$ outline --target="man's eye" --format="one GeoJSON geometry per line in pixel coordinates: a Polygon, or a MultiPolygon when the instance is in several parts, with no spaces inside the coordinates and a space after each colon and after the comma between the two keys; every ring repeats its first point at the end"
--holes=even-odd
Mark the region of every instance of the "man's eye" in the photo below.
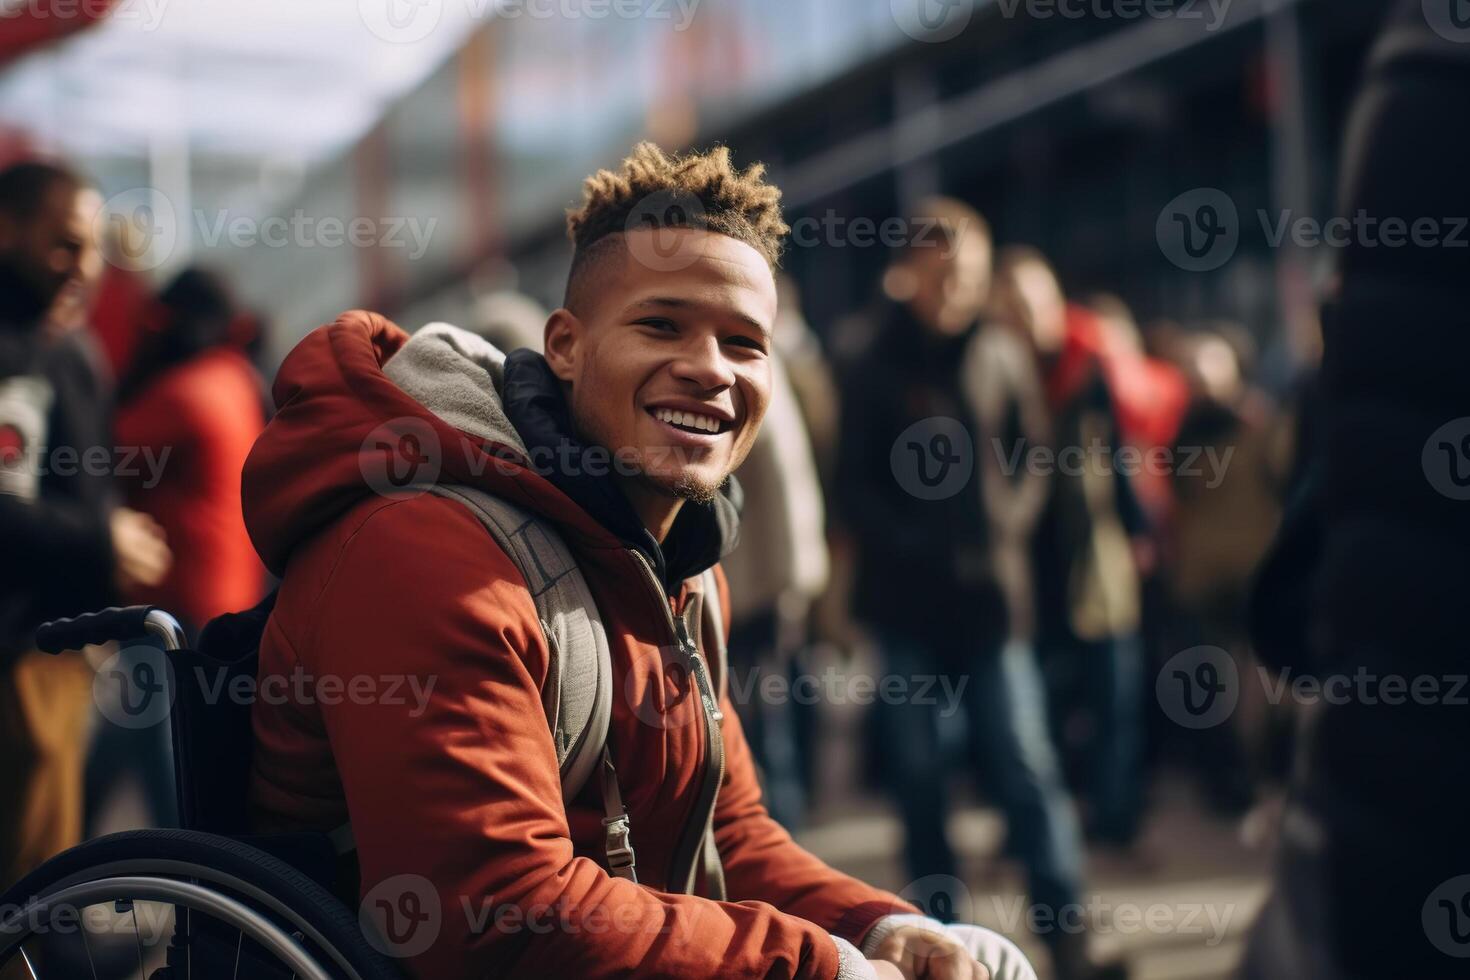
{"type": "Polygon", "coordinates": [[[740,335],[736,335],[727,339],[727,343],[734,345],[748,348],[753,351],[758,352],[763,354],[767,352],[765,346],[762,342],[750,337],[740,335]]]}
{"type": "Polygon", "coordinates": [[[656,330],[668,332],[676,331],[677,327],[672,321],[661,318],[649,318],[637,321],[638,324],[651,327],[656,330]]]}

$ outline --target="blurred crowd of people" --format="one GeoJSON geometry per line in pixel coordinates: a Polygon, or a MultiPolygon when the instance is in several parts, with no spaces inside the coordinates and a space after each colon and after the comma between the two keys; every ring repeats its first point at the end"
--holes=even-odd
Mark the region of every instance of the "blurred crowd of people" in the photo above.
{"type": "MultiPolygon", "coordinates": [[[[1026,245],[996,246],[984,217],[959,199],[922,201],[907,225],[922,230],[894,255],[867,310],[827,331],[825,346],[803,319],[789,281],[775,343],[780,362],[772,413],[739,477],[748,494],[741,545],[727,561],[734,597],[733,668],[794,676],[813,669],[814,650],[869,648],[882,679],[963,678],[963,733],[925,698],[878,699],[869,719],[868,762],[902,817],[909,879],[941,892],[964,879],[946,829],[953,781],[962,776],[1005,814],[1009,854],[1024,867],[1034,907],[1056,913],[1083,900],[1085,842],[1146,865],[1151,858],[1143,836],[1152,773],[1171,756],[1186,765],[1210,806],[1233,819],[1273,800],[1290,751],[1264,702],[1243,706],[1229,724],[1193,731],[1172,724],[1156,707],[1154,679],[1169,656],[1197,645],[1217,647],[1243,671],[1251,668],[1246,609],[1252,576],[1276,529],[1309,429],[1313,369],[1304,364],[1284,397],[1273,399],[1251,378],[1258,359],[1251,335],[1234,324],[1138,324],[1119,296],[1069,297],[1044,254],[1026,245]]],[[[754,698],[741,706],[763,765],[772,812],[792,826],[801,824],[812,789],[815,720],[809,705],[754,698]]],[[[1059,977],[1099,976],[1081,931],[1054,929],[1046,934],[1059,977]]]]}
{"type": "Polygon", "coordinates": [[[137,821],[169,824],[174,805],[165,726],[119,726],[127,717],[121,691],[96,672],[115,651],[94,648],[89,655],[48,656],[33,649],[33,630],[44,620],[122,603],[159,604],[195,630],[216,615],[255,604],[266,584],[240,513],[240,469],[265,420],[266,399],[256,358],[264,330],[258,317],[238,305],[224,280],[202,269],[186,268],[157,293],[121,262],[107,261],[108,236],[94,234],[102,195],[64,166],[28,159],[0,168],[0,538],[5,542],[0,584],[0,800],[0,889],[106,820],[105,806],[128,782],[142,798],[137,821]]]}

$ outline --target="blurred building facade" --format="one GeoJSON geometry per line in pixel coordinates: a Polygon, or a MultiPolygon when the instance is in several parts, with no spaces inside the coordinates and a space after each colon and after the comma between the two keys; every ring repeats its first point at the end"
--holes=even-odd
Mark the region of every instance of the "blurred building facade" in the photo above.
{"type": "Polygon", "coordinates": [[[1141,320],[1227,316],[1247,325],[1267,348],[1315,307],[1315,289],[1327,265],[1321,255],[1271,243],[1282,217],[1329,215],[1337,139],[1362,61],[1386,5],[1322,0],[1234,0],[1221,8],[1182,1],[1172,17],[1041,16],[1041,4],[978,0],[934,37],[912,36],[888,0],[801,4],[706,1],[685,22],[672,2],[663,16],[626,20],[494,19],[477,27],[449,60],[399,102],[348,152],[310,173],[279,215],[366,215],[395,240],[375,247],[219,250],[222,263],[235,266],[247,295],[276,309],[282,349],[315,324],[352,305],[380,308],[410,326],[435,319],[468,320],[477,294],[511,285],[554,307],[559,301],[568,256],[561,211],[579,197],[579,176],[613,162],[641,135],[673,146],[726,141],[742,161],[763,160],[772,168],[798,232],[784,263],[802,286],[808,315],[820,331],[869,298],[887,257],[882,247],[865,247],[857,220],[879,224],[921,195],[941,191],[965,198],[991,217],[1001,240],[1030,242],[1054,257],[1071,291],[1114,290],[1130,300],[1141,320]],[[1233,261],[1210,273],[1179,268],[1160,248],[1155,220],[1172,198],[1202,189],[1223,191],[1239,212],[1240,242],[1233,261]]]}
{"type": "Polygon", "coordinates": [[[254,15],[208,0],[169,9],[157,31],[118,15],[67,44],[70,61],[11,72],[0,92],[2,124],[74,159],[137,224],[152,251],[124,262],[162,280],[189,262],[217,266],[239,283],[244,302],[272,314],[276,357],[313,326],[349,307],[375,307],[412,326],[435,319],[470,322],[478,298],[511,287],[555,307],[569,257],[561,213],[578,199],[580,176],[615,161],[641,136],[671,147],[728,142],[740,161],[765,160],[799,229],[786,260],[819,333],[870,297],[887,256],[854,222],[882,223],[922,195],[939,191],[966,199],[993,220],[999,240],[1030,242],[1054,258],[1071,292],[1117,291],[1144,321],[1227,317],[1248,325],[1267,350],[1313,311],[1328,252],[1271,243],[1283,215],[1328,217],[1339,137],[1369,39],[1388,9],[1385,0],[961,0],[943,5],[921,0],[644,0],[638,17],[616,17],[620,4],[444,3],[438,27],[421,39],[375,37],[352,17],[300,11],[301,31],[271,33],[269,65],[244,57],[254,15]],[[1240,242],[1233,260],[1210,273],[1179,268],[1160,247],[1155,220],[1173,199],[1205,189],[1225,195],[1239,214],[1240,242]],[[418,78],[401,94],[383,81],[347,101],[327,98],[325,81],[366,58],[373,77],[418,78]],[[310,135],[336,115],[342,132],[363,132],[344,147],[324,151],[310,135]],[[201,55],[200,38],[219,44],[222,29],[241,35],[241,49],[201,55]],[[210,108],[227,90],[256,100],[210,108]],[[109,46],[107,31],[143,30],[109,46]],[[125,135],[147,129],[147,146],[128,144],[125,135]],[[158,64],[170,66],[172,84],[156,84],[158,64]]]}

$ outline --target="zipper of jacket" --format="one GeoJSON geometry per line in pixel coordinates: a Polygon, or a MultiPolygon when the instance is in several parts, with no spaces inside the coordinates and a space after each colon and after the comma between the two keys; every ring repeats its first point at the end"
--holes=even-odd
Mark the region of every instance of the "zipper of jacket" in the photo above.
{"type": "Polygon", "coordinates": [[[692,639],[685,618],[674,616],[665,591],[648,559],[636,550],[632,550],[655,592],[679,651],[698,688],[701,714],[705,727],[707,746],[704,776],[688,823],[680,835],[674,851],[669,884],[671,890],[682,890],[694,877],[694,869],[703,853],[703,840],[712,823],[718,789],[724,778],[725,764],[723,740],[719,723],[723,718],[707,667],[692,639]]]}

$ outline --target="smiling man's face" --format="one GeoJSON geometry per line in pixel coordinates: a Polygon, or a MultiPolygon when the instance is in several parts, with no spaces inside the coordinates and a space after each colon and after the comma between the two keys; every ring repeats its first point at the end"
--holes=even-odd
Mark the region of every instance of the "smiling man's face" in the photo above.
{"type": "Polygon", "coordinates": [[[570,385],[571,416],[582,438],[634,462],[640,474],[629,493],[641,513],[645,508],[637,497],[651,495],[669,501],[709,498],[749,453],[770,398],[770,336],[778,302],[770,265],[755,248],[723,234],[693,229],[642,229],[625,234],[588,274],[595,279],[578,314],[559,309],[548,322],[545,354],[556,375],[570,385]],[[638,261],[656,247],[664,260],[655,264],[638,261]],[[641,242],[638,236],[658,236],[658,241],[641,242]]]}

